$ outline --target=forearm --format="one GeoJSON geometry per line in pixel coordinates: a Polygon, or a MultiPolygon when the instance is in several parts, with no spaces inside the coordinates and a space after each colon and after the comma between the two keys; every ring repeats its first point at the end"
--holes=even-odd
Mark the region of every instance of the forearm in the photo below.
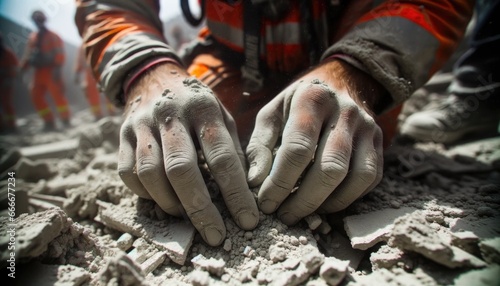
{"type": "Polygon", "coordinates": [[[175,53],[167,44],[163,36],[161,23],[158,16],[159,8],[158,1],[120,0],[101,0],[95,1],[77,0],[78,7],[75,18],[79,31],[83,38],[86,57],[94,75],[99,81],[109,99],[119,105],[123,105],[123,88],[124,82],[137,67],[159,57],[173,58],[180,62],[175,53]],[[97,6],[92,4],[97,2],[97,6]]]}
{"type": "Polygon", "coordinates": [[[347,55],[360,63],[362,69],[383,86],[387,92],[383,100],[379,102],[375,109],[375,113],[380,113],[405,100],[419,87],[423,85],[446,61],[462,37],[472,12],[473,1],[423,1],[388,1],[364,15],[350,31],[339,41],[327,50],[323,56],[324,60],[336,54],[347,55]]]}

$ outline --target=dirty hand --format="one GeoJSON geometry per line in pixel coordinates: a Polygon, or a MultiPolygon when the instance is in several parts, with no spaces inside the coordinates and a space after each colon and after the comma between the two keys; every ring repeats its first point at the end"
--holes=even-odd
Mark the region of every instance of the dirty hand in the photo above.
{"type": "Polygon", "coordinates": [[[219,245],[225,239],[226,231],[222,217],[212,202],[198,165],[197,145],[201,150],[230,212],[236,223],[245,230],[253,229],[257,225],[259,216],[257,206],[247,184],[243,165],[244,157],[238,138],[234,121],[209,88],[195,78],[190,78],[184,69],[172,63],[162,63],[149,70],[134,83],[128,95],[125,112],[125,120],[121,128],[118,172],[125,184],[140,197],[153,200],[168,214],[178,216],[186,214],[206,242],[213,246],[219,245]]]}
{"type": "Polygon", "coordinates": [[[278,210],[278,217],[286,224],[293,224],[315,211],[331,213],[342,210],[358,198],[374,188],[381,180],[383,163],[382,150],[382,132],[370,114],[376,99],[383,89],[379,84],[366,74],[339,60],[333,60],[319,66],[288,87],[261,110],[257,116],[255,128],[247,148],[247,154],[250,166],[248,180],[252,187],[262,184],[258,196],[258,204],[263,213],[271,213],[278,210]],[[273,161],[273,150],[277,145],[281,134],[281,144],[273,161]],[[301,183],[297,190],[293,189],[301,177],[301,183]]]}

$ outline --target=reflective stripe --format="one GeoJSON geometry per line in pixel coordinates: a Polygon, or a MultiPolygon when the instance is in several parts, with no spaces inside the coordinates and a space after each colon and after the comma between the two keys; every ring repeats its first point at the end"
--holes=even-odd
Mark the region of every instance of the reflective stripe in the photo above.
{"type": "Polygon", "coordinates": [[[211,31],[214,36],[226,42],[243,49],[243,34],[244,34],[242,30],[223,23],[214,21],[207,19],[207,26],[211,31]]]}
{"type": "Polygon", "coordinates": [[[68,111],[68,106],[57,106],[56,108],[59,113],[68,111]]]}
{"type": "Polygon", "coordinates": [[[100,110],[100,106],[98,105],[95,105],[91,106],[91,111],[94,112],[99,111],[100,110]]]}
{"type": "Polygon", "coordinates": [[[49,108],[44,108],[46,109],[42,109],[38,111],[38,114],[42,117],[46,115],[50,114],[50,112],[51,112],[49,108]]]}

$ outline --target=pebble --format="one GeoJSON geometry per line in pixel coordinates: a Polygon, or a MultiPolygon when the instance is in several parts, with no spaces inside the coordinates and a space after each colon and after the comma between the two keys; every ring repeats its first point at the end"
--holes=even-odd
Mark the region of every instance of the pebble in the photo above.
{"type": "Polygon", "coordinates": [[[494,209],[491,208],[486,206],[482,206],[477,209],[477,214],[480,216],[485,216],[489,217],[494,216],[495,212],[494,209]]]}

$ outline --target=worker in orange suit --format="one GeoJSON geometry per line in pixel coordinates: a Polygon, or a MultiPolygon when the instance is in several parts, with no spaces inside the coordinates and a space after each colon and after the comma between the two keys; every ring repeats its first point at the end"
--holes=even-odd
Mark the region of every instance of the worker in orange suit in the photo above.
{"type": "MultiPolygon", "coordinates": [[[[103,117],[103,114],[101,106],[101,95],[98,89],[97,84],[90,68],[85,61],[84,52],[83,48],[80,48],[77,54],[77,57],[75,63],[75,83],[80,85],[87,98],[92,113],[95,119],[97,120],[103,117]]],[[[106,97],[105,102],[109,115],[114,115],[114,107],[106,97]]]]}
{"type": "Polygon", "coordinates": [[[63,47],[63,42],[59,36],[46,28],[45,24],[47,19],[43,12],[37,10],[32,13],[32,19],[37,27],[38,31],[30,35],[23,60],[21,64],[22,72],[30,67],[34,67],[34,78],[31,87],[31,95],[35,108],[40,116],[44,121],[44,130],[54,130],[56,125],[54,117],[45,98],[46,91],[50,92],[55,103],[57,111],[64,127],[70,126],[70,112],[68,102],[64,93],[64,86],[62,76],[62,68],[65,58],[63,47]]]}
{"type": "Polygon", "coordinates": [[[16,130],[15,113],[12,102],[13,97],[14,81],[17,73],[18,61],[14,53],[4,45],[3,36],[4,35],[0,34],[0,91],[1,89],[0,98],[0,132],[12,132],[16,130]]]}

